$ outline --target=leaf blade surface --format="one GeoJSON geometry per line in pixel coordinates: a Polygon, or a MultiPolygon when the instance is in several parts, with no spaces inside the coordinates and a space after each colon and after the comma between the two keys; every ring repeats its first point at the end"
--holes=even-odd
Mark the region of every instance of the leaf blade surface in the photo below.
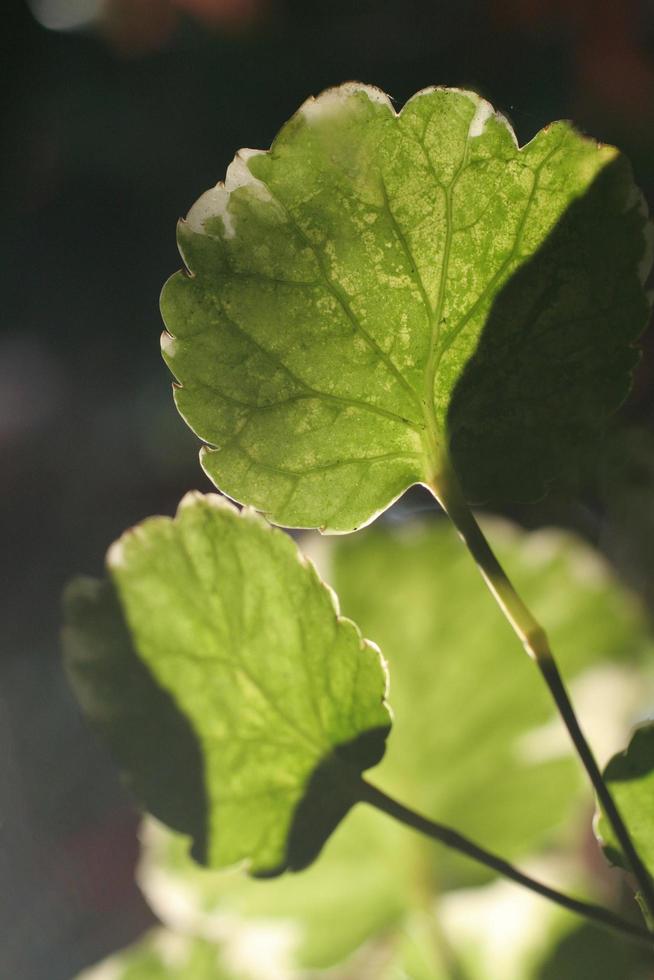
{"type": "MultiPolygon", "coordinates": [[[[385,703],[386,675],[377,649],[363,640],[354,623],[339,616],[333,596],[290,539],[250,512],[240,513],[216,495],[189,494],[184,500],[175,519],[153,517],[129,532],[109,550],[108,566],[133,643],[133,655],[158,687],[167,692],[194,733],[203,766],[203,799],[195,799],[196,809],[206,808],[206,864],[219,867],[245,861],[253,874],[274,874],[309,863],[357,798],[356,785],[361,772],[381,759],[391,721],[385,703]]],[[[103,711],[103,688],[93,681],[112,675],[112,652],[90,628],[80,641],[75,609],[69,610],[68,650],[96,642],[105,673],[86,677],[88,687],[82,699],[94,718],[93,694],[103,711]]],[[[122,760],[143,791],[143,759],[134,767],[144,723],[156,731],[161,717],[153,712],[151,718],[136,718],[134,751],[123,743],[122,760]]],[[[179,788],[163,779],[160,786],[146,788],[166,807],[179,788]]],[[[169,779],[176,774],[168,759],[157,759],[169,779]]],[[[78,675],[79,657],[69,661],[74,681],[78,675]]],[[[117,738],[118,723],[104,733],[117,738]]],[[[195,826],[179,828],[193,834],[195,826]]]]}

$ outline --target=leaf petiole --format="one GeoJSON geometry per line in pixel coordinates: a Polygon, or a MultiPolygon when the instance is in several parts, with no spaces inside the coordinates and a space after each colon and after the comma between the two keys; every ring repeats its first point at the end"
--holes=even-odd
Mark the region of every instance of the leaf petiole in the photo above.
{"type": "Polygon", "coordinates": [[[651,917],[654,913],[654,883],[639,855],[626,825],[603,778],[595,757],[582,731],[549,644],[545,631],[522,601],[492,550],[463,495],[456,474],[448,460],[430,486],[431,491],[454,525],[459,535],[470,552],[496,601],[528,654],[536,663],[556,705],[558,711],[591,782],[601,806],[638,884],[643,902],[649,911],[651,917]]]}
{"type": "Polygon", "coordinates": [[[359,787],[359,799],[404,824],[483,865],[491,870],[599,926],[614,932],[652,950],[654,946],[654,935],[641,927],[626,920],[604,907],[569,896],[534,879],[522,872],[507,861],[487,850],[451,828],[422,816],[392,798],[362,778],[359,787]]]}

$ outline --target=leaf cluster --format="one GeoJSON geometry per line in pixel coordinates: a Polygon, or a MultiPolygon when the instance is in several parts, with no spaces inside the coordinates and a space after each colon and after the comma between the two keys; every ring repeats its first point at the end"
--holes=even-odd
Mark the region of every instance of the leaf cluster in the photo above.
{"type": "MultiPolygon", "coordinates": [[[[650,303],[644,287],[652,262],[649,225],[628,164],[618,151],[580,136],[569,123],[554,123],[521,148],[506,120],[475,93],[439,88],[417,93],[399,113],[377,89],[350,83],[308,101],[280,131],[269,152],[240,151],[221,183],[198,199],[177,234],[185,266],[163,288],[163,354],[175,377],[175,400],[182,415],[203,441],[202,466],[221,492],[246,506],[241,512],[219,495],[188,494],[174,518],[151,518],[125,534],[109,551],[106,581],[76,581],[67,594],[65,643],[69,675],[85,711],[111,745],[139,803],[180,836],[165,838],[143,866],[178,883],[198,906],[181,928],[151,936],[119,966],[123,980],[258,976],[239,961],[231,939],[250,922],[270,920],[288,970],[325,967],[367,948],[380,976],[492,976],[464,951],[453,953],[432,923],[435,898],[463,885],[496,887],[461,858],[409,837],[360,802],[370,799],[362,773],[377,765],[377,785],[512,857],[555,844],[580,803],[579,774],[557,732],[550,702],[529,661],[517,652],[511,625],[535,660],[555,663],[529,606],[548,624],[566,680],[600,684],[609,666],[629,687],[624,665],[640,663],[649,646],[639,615],[580,544],[553,534],[523,535],[492,524],[501,565],[469,510],[471,502],[534,498],[578,467],[627,393],[650,303]],[[367,525],[413,484],[424,484],[444,506],[476,560],[508,620],[477,587],[476,570],[448,527],[435,523],[406,534],[381,529],[331,549],[328,576],[370,643],[290,537],[271,524],[344,533],[367,525]],[[193,858],[222,873],[195,871],[183,853],[188,842],[193,858]]],[[[645,863],[644,906],[653,863],[651,801],[654,744],[648,727],[605,773],[645,863]]],[[[544,953],[516,968],[536,980],[565,974],[566,944],[583,948],[585,934],[551,920],[548,942],[560,942],[548,967],[544,953]]],[[[599,828],[609,858],[641,874],[610,811],[599,828]]],[[[155,908],[161,890],[145,887],[155,908]]]]}

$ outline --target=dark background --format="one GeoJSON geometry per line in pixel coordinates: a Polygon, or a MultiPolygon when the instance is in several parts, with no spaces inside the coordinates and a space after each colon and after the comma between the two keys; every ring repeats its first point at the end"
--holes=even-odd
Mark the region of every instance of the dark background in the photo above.
{"type": "MultiPolygon", "coordinates": [[[[267,147],[282,123],[308,95],[350,78],[380,85],[400,104],[418,89],[435,83],[475,88],[510,117],[522,143],[553,118],[572,118],[582,130],[621,147],[633,160],[638,181],[651,201],[654,193],[654,4],[573,0],[394,0],[112,0],[90,31],[48,30],[60,1],[10,2],[3,8],[4,80],[2,87],[0,401],[0,604],[0,977],[10,980],[70,980],[76,971],[138,936],[150,918],[133,882],[136,818],[106,754],[84,727],[63,675],[59,652],[60,595],[65,582],[77,572],[98,574],[107,545],[130,524],[153,512],[171,513],[186,489],[209,487],[197,463],[197,442],[177,417],[170,396],[170,378],[159,356],[158,294],[165,278],[179,266],[174,223],[220,177],[239,146],[267,147]]],[[[513,515],[532,525],[547,520],[575,526],[607,551],[623,575],[648,598],[654,543],[651,356],[645,352],[631,400],[623,410],[602,460],[573,497],[562,493],[513,515]]],[[[423,506],[415,494],[404,507],[423,506]]]]}

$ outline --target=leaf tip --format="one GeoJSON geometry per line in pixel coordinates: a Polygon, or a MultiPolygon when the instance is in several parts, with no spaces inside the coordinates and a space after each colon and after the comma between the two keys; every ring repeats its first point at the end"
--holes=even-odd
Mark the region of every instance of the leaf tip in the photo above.
{"type": "Polygon", "coordinates": [[[208,220],[214,217],[220,217],[223,223],[225,238],[233,238],[235,234],[232,216],[228,209],[229,193],[221,181],[201,195],[192,206],[187,215],[183,226],[196,234],[206,234],[205,225],[208,220]]]}
{"type": "Polygon", "coordinates": [[[249,162],[252,157],[264,154],[268,151],[248,148],[241,148],[235,155],[227,169],[224,181],[220,181],[200,196],[190,209],[185,219],[182,219],[182,226],[196,234],[207,235],[207,221],[217,217],[221,219],[223,227],[223,235],[225,239],[233,239],[236,235],[235,217],[230,207],[231,194],[242,187],[250,186],[259,197],[269,198],[270,194],[265,185],[254,176],[249,167],[249,162]]]}
{"type": "Polygon", "coordinates": [[[232,513],[236,516],[239,514],[238,508],[229,500],[224,495],[216,493],[203,493],[197,490],[191,490],[184,495],[179,504],[177,510],[177,515],[191,508],[205,506],[210,508],[232,513]]]}
{"type": "Polygon", "coordinates": [[[495,110],[491,104],[481,97],[477,97],[474,101],[475,105],[475,111],[468,128],[468,135],[471,140],[480,137],[484,132],[488,120],[495,115],[495,110]]]}
{"type": "Polygon", "coordinates": [[[473,103],[475,110],[469,125],[468,135],[470,139],[478,138],[484,134],[488,121],[492,119],[505,128],[515,146],[519,150],[519,144],[514,130],[510,122],[504,114],[499,111],[489,102],[473,90],[447,86],[428,86],[418,91],[405,103],[402,112],[415,100],[433,95],[438,92],[451,93],[464,97],[473,103]]]}
{"type": "Polygon", "coordinates": [[[390,96],[378,87],[356,81],[350,81],[326,89],[317,96],[311,96],[303,103],[298,112],[309,123],[313,123],[331,116],[343,109],[352,98],[360,94],[365,95],[371,103],[385,106],[395,115],[395,111],[390,96]]]}
{"type": "Polygon", "coordinates": [[[106,555],[106,564],[109,569],[117,569],[125,566],[126,562],[124,547],[124,543],[125,535],[123,535],[111,544],[106,555]]]}
{"type": "Polygon", "coordinates": [[[240,509],[239,514],[242,519],[253,523],[267,530],[273,531],[276,530],[272,524],[267,519],[266,515],[254,507],[250,506],[244,506],[240,509]]]}
{"type": "Polygon", "coordinates": [[[160,341],[160,347],[164,357],[171,358],[175,356],[176,340],[171,333],[169,333],[167,329],[161,332],[160,341]]]}

